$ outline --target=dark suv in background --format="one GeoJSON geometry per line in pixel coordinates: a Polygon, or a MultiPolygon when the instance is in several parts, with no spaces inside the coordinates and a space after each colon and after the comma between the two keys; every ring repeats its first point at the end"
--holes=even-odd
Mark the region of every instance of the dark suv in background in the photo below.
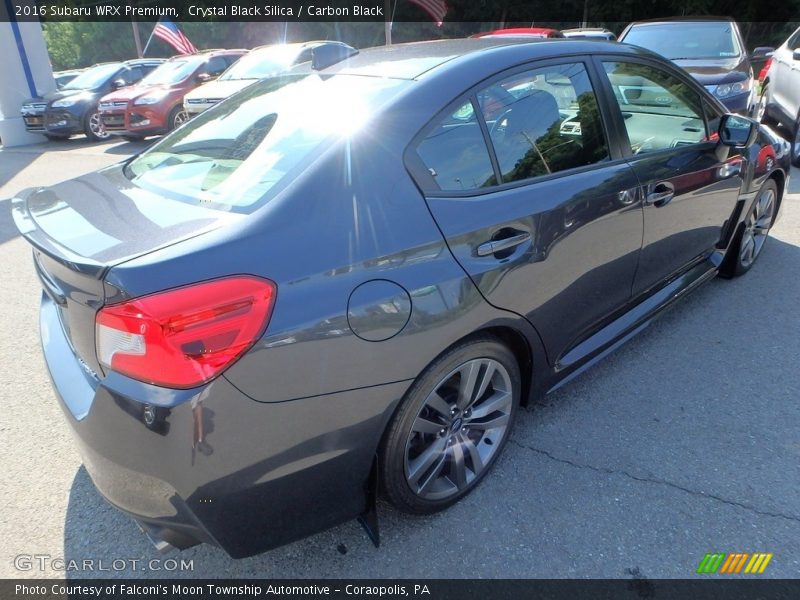
{"type": "Polygon", "coordinates": [[[747,52],[738,24],[731,18],[678,18],[670,19],[635,22],[627,26],[618,41],[649,49],[669,59],[687,71],[722,102],[729,111],[746,115],[750,113],[755,103],[754,79],[750,56],[747,52]]]}
{"type": "Polygon", "coordinates": [[[100,121],[97,108],[99,99],[113,90],[136,83],[161,64],[164,59],[137,59],[123,62],[114,62],[97,64],[83,72],[59,90],[48,94],[41,98],[30,99],[23,104],[21,112],[27,130],[31,132],[42,133],[51,139],[63,139],[77,133],[84,133],[91,142],[109,137],[100,121]]]}

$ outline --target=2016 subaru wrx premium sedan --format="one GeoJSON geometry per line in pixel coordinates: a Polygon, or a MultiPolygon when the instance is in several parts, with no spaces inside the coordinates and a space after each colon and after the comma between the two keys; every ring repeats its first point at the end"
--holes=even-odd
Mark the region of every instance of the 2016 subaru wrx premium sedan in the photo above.
{"type": "Polygon", "coordinates": [[[17,226],[33,246],[34,264],[42,283],[41,335],[49,373],[93,481],[108,501],[133,516],[160,545],[218,544],[234,557],[248,556],[360,515],[374,537],[376,492],[409,513],[432,513],[456,502],[481,482],[503,449],[520,405],[570,379],[643,327],[666,306],[715,274],[738,275],[748,270],[760,254],[787,187],[788,146],[745,117],[726,115],[720,103],[685,73],[648,51],[605,42],[492,38],[419,43],[367,50],[338,62],[322,61],[253,85],[210,109],[125,163],[48,188],[25,192],[12,206],[17,226]],[[768,146],[774,160],[757,161],[768,146]]]}

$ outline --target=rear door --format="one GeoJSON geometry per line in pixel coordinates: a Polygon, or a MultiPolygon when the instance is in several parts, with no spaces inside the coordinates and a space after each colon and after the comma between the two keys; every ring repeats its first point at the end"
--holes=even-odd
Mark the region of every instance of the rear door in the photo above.
{"type": "Polygon", "coordinates": [[[575,58],[518,68],[500,75],[452,103],[421,132],[407,154],[408,162],[426,196],[431,211],[446,238],[453,254],[491,304],[525,316],[541,333],[552,363],[592,331],[604,318],[628,302],[641,244],[642,214],[635,175],[610,144],[590,78],[590,66],[575,58]]]}
{"type": "Polygon", "coordinates": [[[730,231],[741,185],[742,157],[740,151],[721,146],[716,142],[720,112],[704,98],[693,81],[659,65],[626,57],[617,57],[600,62],[612,89],[617,111],[615,115],[628,139],[625,150],[643,188],[644,230],[641,256],[633,288],[634,296],[656,287],[670,277],[712,256],[730,231]]]}

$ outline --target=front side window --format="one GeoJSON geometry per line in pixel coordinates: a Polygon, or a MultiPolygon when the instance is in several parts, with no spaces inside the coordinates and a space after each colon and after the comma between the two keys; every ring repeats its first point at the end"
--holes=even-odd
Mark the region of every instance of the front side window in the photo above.
{"type": "Polygon", "coordinates": [[[689,85],[669,73],[645,64],[619,61],[603,63],[621,112],[633,153],[637,154],[673,148],[708,141],[708,136],[700,94],[689,85]]]}
{"type": "Polygon", "coordinates": [[[479,92],[477,98],[487,125],[504,183],[518,181],[593,164],[608,159],[609,155],[597,102],[584,66],[580,62],[545,67],[513,75],[479,92]]]}

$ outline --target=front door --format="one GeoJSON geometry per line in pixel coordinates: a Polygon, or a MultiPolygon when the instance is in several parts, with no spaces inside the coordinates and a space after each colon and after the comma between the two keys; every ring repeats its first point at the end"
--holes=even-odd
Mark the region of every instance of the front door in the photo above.
{"type": "Polygon", "coordinates": [[[716,131],[720,114],[701,94],[693,83],[653,64],[624,59],[603,62],[629,143],[629,162],[642,184],[644,200],[644,230],[642,250],[633,288],[634,296],[658,286],[671,276],[711,256],[726,234],[735,210],[742,181],[740,177],[742,158],[740,152],[718,144],[716,131]]]}
{"type": "Polygon", "coordinates": [[[637,178],[622,157],[612,155],[586,64],[575,60],[521,67],[500,76],[452,104],[419,135],[410,156],[434,218],[445,235],[452,253],[491,304],[526,317],[538,330],[553,364],[611,313],[628,303],[641,245],[642,213],[637,178]]]}

